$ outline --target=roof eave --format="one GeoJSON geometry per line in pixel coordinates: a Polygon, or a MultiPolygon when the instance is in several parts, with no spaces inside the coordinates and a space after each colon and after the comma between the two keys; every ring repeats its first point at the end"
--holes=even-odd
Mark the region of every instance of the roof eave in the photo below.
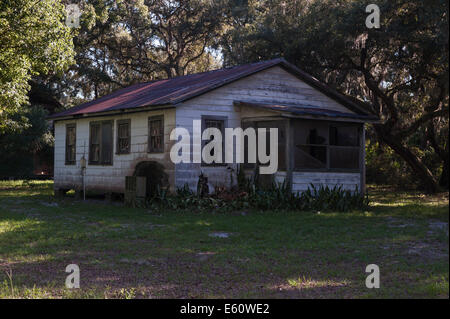
{"type": "Polygon", "coordinates": [[[294,113],[290,110],[276,109],[252,103],[240,101],[235,101],[232,103],[236,106],[252,107],[276,113],[283,117],[292,118],[314,119],[318,120],[337,121],[341,121],[363,123],[369,123],[373,124],[380,123],[380,121],[377,117],[371,116],[363,116],[361,115],[357,117],[336,114],[332,116],[326,113],[322,114],[313,114],[305,112],[304,114],[294,113]]]}
{"type": "Polygon", "coordinates": [[[99,112],[86,113],[66,115],[58,116],[58,114],[51,116],[46,117],[47,120],[55,120],[53,121],[62,120],[77,119],[84,118],[101,117],[106,116],[110,116],[135,113],[142,112],[165,109],[175,108],[176,106],[172,104],[163,104],[159,105],[149,105],[132,108],[128,108],[99,112]]]}

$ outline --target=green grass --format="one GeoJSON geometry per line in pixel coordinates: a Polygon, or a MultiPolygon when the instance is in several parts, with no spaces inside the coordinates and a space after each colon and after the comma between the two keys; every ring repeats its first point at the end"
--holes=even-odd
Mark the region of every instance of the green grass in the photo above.
{"type": "Polygon", "coordinates": [[[432,196],[408,192],[396,192],[389,188],[372,187],[369,192],[372,203],[368,211],[344,213],[239,211],[227,213],[209,213],[165,211],[125,208],[119,203],[110,204],[97,200],[77,201],[72,198],[54,199],[51,181],[13,182],[0,182],[0,298],[449,298],[448,223],[448,193],[432,196]],[[65,289],[65,266],[73,263],[80,265],[81,289],[65,289]],[[365,285],[365,266],[373,263],[379,265],[381,288],[368,290],[365,285]],[[227,232],[231,234],[228,238],[216,238],[209,235],[214,232],[227,232]]]}

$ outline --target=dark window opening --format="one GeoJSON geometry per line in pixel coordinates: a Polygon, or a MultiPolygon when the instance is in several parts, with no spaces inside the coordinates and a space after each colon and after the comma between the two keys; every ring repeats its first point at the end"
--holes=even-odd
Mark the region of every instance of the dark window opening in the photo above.
{"type": "Polygon", "coordinates": [[[94,165],[100,165],[98,164],[108,165],[112,164],[113,144],[113,137],[112,133],[113,123],[112,121],[105,121],[101,122],[90,122],[90,132],[89,155],[89,164],[94,165]]]}
{"type": "Polygon", "coordinates": [[[164,152],[164,120],[163,116],[149,117],[149,135],[148,148],[148,152],[153,153],[160,153],[164,152]]]}
{"type": "Polygon", "coordinates": [[[130,130],[130,120],[121,120],[117,122],[117,154],[129,154],[130,152],[131,137],[130,130]]]}
{"type": "MultiPolygon", "coordinates": [[[[202,116],[202,128],[201,130],[203,135],[204,130],[211,128],[217,128],[221,132],[222,136],[222,157],[220,163],[218,157],[211,163],[204,163],[202,158],[202,165],[207,166],[220,166],[227,165],[224,163],[225,153],[225,128],[226,122],[224,117],[206,116],[202,116]]],[[[213,136],[208,140],[202,140],[202,150],[205,145],[214,140],[213,136]]],[[[215,158],[214,149],[211,149],[210,153],[211,157],[215,158]]]]}
{"type": "Polygon", "coordinates": [[[76,124],[67,124],[66,127],[66,141],[65,160],[65,164],[68,165],[74,165],[76,162],[76,124]]]}
{"type": "Polygon", "coordinates": [[[99,123],[97,124],[91,124],[90,131],[90,151],[89,160],[91,164],[98,163],[99,163],[100,157],[100,125],[99,123]]]}

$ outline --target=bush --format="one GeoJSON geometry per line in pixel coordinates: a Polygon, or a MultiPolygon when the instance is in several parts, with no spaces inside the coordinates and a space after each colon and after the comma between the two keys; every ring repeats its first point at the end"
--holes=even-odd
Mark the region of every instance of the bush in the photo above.
{"type": "Polygon", "coordinates": [[[341,186],[336,186],[332,188],[320,186],[316,187],[313,185],[304,192],[300,193],[291,193],[286,183],[277,184],[273,183],[271,188],[263,189],[259,189],[255,184],[245,183],[247,189],[239,189],[239,188],[228,190],[221,188],[217,188],[214,194],[207,196],[199,196],[190,190],[187,185],[178,189],[175,194],[169,194],[168,189],[158,189],[157,193],[147,201],[147,206],[154,208],[167,208],[177,210],[195,209],[201,211],[215,211],[222,212],[239,210],[244,209],[277,210],[320,211],[336,211],[343,212],[353,210],[363,210],[368,204],[368,200],[363,197],[357,190],[353,192],[348,190],[343,190],[341,186]]]}

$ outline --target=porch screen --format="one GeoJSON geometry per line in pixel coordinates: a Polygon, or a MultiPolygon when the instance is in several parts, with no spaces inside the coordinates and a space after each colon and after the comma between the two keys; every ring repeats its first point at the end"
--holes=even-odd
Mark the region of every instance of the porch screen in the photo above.
{"type": "Polygon", "coordinates": [[[298,120],[294,122],[294,169],[299,170],[324,170],[328,171],[359,170],[360,146],[360,127],[356,124],[338,123],[319,121],[310,121],[298,120]]]}

